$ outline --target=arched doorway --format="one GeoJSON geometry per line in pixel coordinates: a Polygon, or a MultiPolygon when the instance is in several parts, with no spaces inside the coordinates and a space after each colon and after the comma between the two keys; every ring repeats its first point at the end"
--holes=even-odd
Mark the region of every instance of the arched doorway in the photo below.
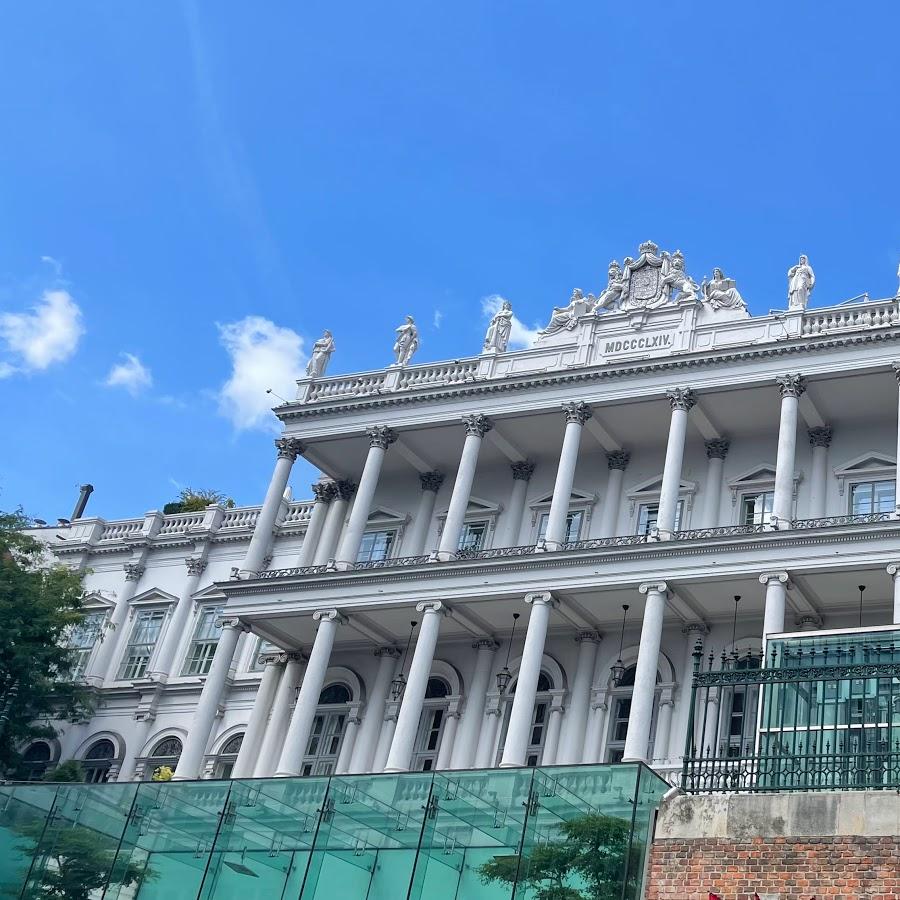
{"type": "Polygon", "coordinates": [[[301,768],[301,775],[306,776],[329,775],[333,773],[340,753],[349,712],[349,705],[353,700],[353,694],[350,688],[345,684],[338,682],[326,686],[321,692],[301,768]]]}
{"type": "Polygon", "coordinates": [[[86,783],[102,783],[108,780],[111,767],[116,756],[116,751],[113,742],[107,739],[101,739],[92,744],[86,752],[82,761],[82,766],[84,773],[84,779],[86,783]]]}
{"type": "MultiPolygon", "coordinates": [[[[618,685],[610,686],[610,719],[605,756],[605,761],[609,763],[621,762],[623,757],[631,709],[636,669],[636,664],[626,668],[618,685]]],[[[660,696],[658,688],[654,695],[653,711],[647,759],[652,759],[654,755],[653,748],[655,737],[660,696]]],[[[657,671],[656,683],[660,684],[660,677],[657,671]]]]}
{"type": "Polygon", "coordinates": [[[177,737],[171,736],[162,739],[155,744],[147,759],[147,763],[145,767],[145,779],[151,780],[155,772],[162,767],[167,767],[175,772],[183,748],[182,741],[177,737]]]}
{"type": "MultiPolygon", "coordinates": [[[[529,733],[529,741],[526,749],[525,764],[529,766],[536,766],[541,764],[546,741],[555,684],[553,678],[547,671],[542,669],[539,675],[529,733]]],[[[498,766],[502,757],[517,683],[517,679],[511,685],[505,699],[502,731],[495,761],[498,766]]]]}
{"type": "Polygon", "coordinates": [[[244,733],[240,733],[235,735],[225,742],[219,751],[216,759],[216,763],[214,771],[214,777],[218,779],[226,779],[230,778],[244,738],[244,733]]]}
{"type": "Polygon", "coordinates": [[[31,744],[24,753],[19,768],[19,777],[25,781],[41,781],[51,765],[53,754],[50,745],[42,741],[31,744]]]}
{"type": "Polygon", "coordinates": [[[428,681],[410,768],[415,771],[429,771],[435,768],[449,707],[449,699],[452,693],[452,687],[443,677],[431,676],[428,681]]]}

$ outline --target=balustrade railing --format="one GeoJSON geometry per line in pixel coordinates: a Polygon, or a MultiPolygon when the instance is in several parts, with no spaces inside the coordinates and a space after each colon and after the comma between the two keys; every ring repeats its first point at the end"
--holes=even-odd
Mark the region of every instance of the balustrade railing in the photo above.
{"type": "Polygon", "coordinates": [[[256,573],[256,577],[260,580],[272,580],[282,578],[298,577],[308,575],[312,575],[323,574],[329,571],[334,571],[326,564],[321,565],[313,565],[298,567],[260,571],[256,573]]]}
{"type": "Polygon", "coordinates": [[[609,547],[632,546],[648,543],[648,535],[644,534],[638,534],[589,539],[563,543],[562,549],[567,550],[580,550],[601,549],[609,547]]]}
{"type": "Polygon", "coordinates": [[[815,336],[841,330],[856,330],[870,328],[886,327],[898,323],[897,303],[894,299],[885,301],[871,302],[845,307],[840,307],[818,311],[814,310],[805,312],[801,326],[801,334],[805,336],[815,336]]]}
{"type": "Polygon", "coordinates": [[[254,526],[259,515],[260,511],[260,507],[240,507],[226,510],[219,526],[220,529],[250,527],[254,526]]]}
{"type": "Polygon", "coordinates": [[[794,520],[791,524],[792,529],[804,529],[819,528],[860,524],[870,524],[891,521],[900,521],[895,512],[882,512],[866,514],[854,514],[839,516],[794,520]]]}
{"type": "Polygon", "coordinates": [[[136,535],[140,533],[142,528],[143,522],[142,518],[137,520],[121,521],[105,524],[101,532],[100,541],[106,541],[120,540],[127,537],[136,535]]]}
{"type": "Polygon", "coordinates": [[[674,533],[674,539],[678,541],[696,540],[724,536],[734,536],[758,534],[773,531],[773,526],[766,524],[740,524],[742,525],[721,526],[680,531],[674,533]]]}
{"type": "Polygon", "coordinates": [[[205,516],[204,512],[196,513],[179,513],[165,517],[159,532],[160,535],[165,535],[183,533],[194,527],[198,527],[203,524],[205,516]]]}
{"type": "Polygon", "coordinates": [[[290,505],[282,523],[284,525],[292,525],[301,524],[307,522],[311,516],[313,505],[312,501],[301,501],[290,505]]]}
{"type": "Polygon", "coordinates": [[[462,549],[457,552],[456,559],[461,560],[491,559],[529,555],[537,552],[534,544],[509,547],[502,547],[487,549],[462,549]]]}
{"type": "Polygon", "coordinates": [[[356,396],[378,393],[384,385],[386,377],[384,372],[313,382],[309,387],[306,400],[312,402],[327,399],[356,396]]]}
{"type": "Polygon", "coordinates": [[[397,385],[397,389],[407,389],[428,384],[455,384],[473,380],[478,368],[477,359],[464,361],[406,368],[401,371],[397,385]]]}

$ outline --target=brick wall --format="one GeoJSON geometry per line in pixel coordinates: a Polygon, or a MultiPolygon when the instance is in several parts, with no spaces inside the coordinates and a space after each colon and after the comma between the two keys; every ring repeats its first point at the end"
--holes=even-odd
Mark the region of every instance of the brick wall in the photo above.
{"type": "Polygon", "coordinates": [[[706,900],[710,891],[727,900],[753,900],[755,890],[762,900],[822,900],[895,900],[900,897],[900,837],[834,837],[812,838],[759,837],[744,841],[729,839],[658,840],[652,845],[645,900],[706,900]]]}

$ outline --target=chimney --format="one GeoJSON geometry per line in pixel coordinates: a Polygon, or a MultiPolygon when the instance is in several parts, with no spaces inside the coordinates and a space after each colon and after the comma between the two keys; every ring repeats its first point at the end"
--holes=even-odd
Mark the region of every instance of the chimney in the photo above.
{"type": "Polygon", "coordinates": [[[79,497],[71,517],[72,522],[82,517],[89,498],[94,489],[93,485],[89,484],[85,484],[80,486],[80,492],[79,497]]]}

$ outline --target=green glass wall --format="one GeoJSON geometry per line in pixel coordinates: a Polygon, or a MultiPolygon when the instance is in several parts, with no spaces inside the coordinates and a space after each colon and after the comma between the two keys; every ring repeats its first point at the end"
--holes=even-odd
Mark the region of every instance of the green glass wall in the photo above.
{"type": "Polygon", "coordinates": [[[313,778],[94,785],[8,784],[0,787],[0,895],[31,900],[47,897],[123,900],[336,900],[600,900],[638,900],[654,810],[669,786],[644,765],[625,764],[313,778]]]}

